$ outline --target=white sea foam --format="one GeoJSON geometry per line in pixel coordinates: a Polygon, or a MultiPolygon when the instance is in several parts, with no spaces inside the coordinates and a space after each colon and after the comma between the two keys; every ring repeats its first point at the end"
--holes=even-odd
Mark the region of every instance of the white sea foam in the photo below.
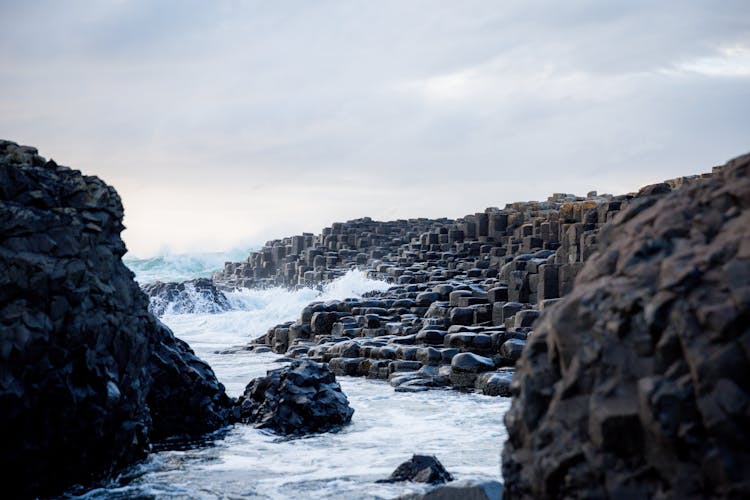
{"type": "MultiPolygon", "coordinates": [[[[179,336],[191,344],[207,344],[215,348],[244,343],[265,333],[271,327],[283,322],[296,319],[307,304],[314,301],[324,301],[358,297],[372,290],[385,290],[391,287],[388,283],[367,278],[364,272],[353,270],[318,290],[310,288],[290,290],[280,287],[261,289],[243,289],[226,293],[232,309],[224,313],[218,314],[199,313],[193,314],[175,314],[169,310],[161,319],[171,326],[179,336]]],[[[198,310],[209,310],[208,307],[201,307],[201,298],[195,297],[199,306],[198,310]]]]}

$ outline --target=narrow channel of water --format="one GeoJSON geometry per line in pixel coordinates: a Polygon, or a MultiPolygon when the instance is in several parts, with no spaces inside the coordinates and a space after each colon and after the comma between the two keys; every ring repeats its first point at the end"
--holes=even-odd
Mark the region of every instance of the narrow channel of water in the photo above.
{"type": "MultiPolygon", "coordinates": [[[[510,399],[438,390],[420,393],[396,393],[386,382],[347,377],[338,377],[343,389],[355,411],[352,423],[341,431],[295,439],[286,439],[243,425],[236,425],[214,443],[183,451],[160,451],[128,472],[129,483],[90,491],[84,498],[130,498],[134,497],[185,498],[390,498],[409,492],[424,491],[424,486],[411,483],[377,484],[376,480],[388,477],[393,470],[414,453],[434,454],[457,479],[496,479],[500,477],[499,456],[505,433],[502,418],[510,403],[510,399]]],[[[352,297],[386,285],[365,278],[361,273],[351,273],[320,292],[309,290],[288,291],[281,289],[245,291],[232,294],[231,300],[237,309],[221,314],[166,315],[163,320],[205,360],[211,365],[232,396],[240,394],[248,381],[279,365],[277,355],[242,351],[229,354],[216,354],[219,350],[246,343],[277,323],[296,318],[307,303],[313,300],[352,297]]]]}

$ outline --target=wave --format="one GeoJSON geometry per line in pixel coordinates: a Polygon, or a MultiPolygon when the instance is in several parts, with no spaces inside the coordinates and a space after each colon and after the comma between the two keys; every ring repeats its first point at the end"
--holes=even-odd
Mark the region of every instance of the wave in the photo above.
{"type": "Polygon", "coordinates": [[[210,277],[213,273],[222,269],[226,261],[244,261],[253,249],[236,249],[231,251],[221,252],[189,253],[179,254],[166,254],[148,258],[141,258],[126,255],[122,261],[135,273],[137,281],[142,284],[158,281],[167,282],[179,282],[201,277],[210,277]]]}
{"type": "Polygon", "coordinates": [[[162,320],[180,334],[181,338],[190,342],[208,342],[218,346],[232,345],[266,333],[268,329],[278,324],[298,318],[303,308],[313,301],[342,300],[346,298],[358,298],[369,291],[385,291],[392,285],[386,282],[368,278],[364,271],[350,270],[343,276],[325,285],[321,289],[305,288],[291,290],[280,287],[274,287],[262,289],[242,289],[225,293],[230,305],[230,310],[217,314],[208,314],[210,307],[199,305],[197,312],[185,314],[177,314],[172,307],[162,316],[162,320]]]}

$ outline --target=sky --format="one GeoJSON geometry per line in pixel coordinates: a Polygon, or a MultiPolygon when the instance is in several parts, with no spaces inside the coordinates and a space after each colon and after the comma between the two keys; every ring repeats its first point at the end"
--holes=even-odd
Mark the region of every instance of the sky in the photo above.
{"type": "Polygon", "coordinates": [[[750,1],[582,1],[237,1],[66,1],[0,0],[0,137],[39,148],[42,155],[101,178],[118,189],[126,210],[124,239],[132,255],[145,257],[167,252],[216,251],[244,247],[363,216],[385,220],[414,217],[457,217],[515,201],[545,198],[553,192],[584,194],[590,190],[620,194],[657,181],[702,172],[750,150],[750,1]]]}

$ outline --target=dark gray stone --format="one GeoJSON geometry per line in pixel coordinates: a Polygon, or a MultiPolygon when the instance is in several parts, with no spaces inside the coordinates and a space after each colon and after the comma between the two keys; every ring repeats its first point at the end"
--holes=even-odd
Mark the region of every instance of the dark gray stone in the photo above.
{"type": "Polygon", "coordinates": [[[586,262],[571,293],[542,314],[518,364],[514,385],[519,390],[504,420],[509,434],[502,453],[506,495],[513,498],[559,498],[577,496],[592,498],[750,498],[750,436],[747,425],[750,420],[750,301],[743,299],[750,287],[746,281],[733,291],[733,274],[750,260],[750,154],[731,161],[712,176],[686,184],[673,191],[662,185],[642,190],[643,198],[630,204],[599,232],[598,252],[586,262]]]}
{"type": "Polygon", "coordinates": [[[0,468],[11,481],[5,483],[4,496],[13,497],[56,495],[73,483],[90,484],[145,456],[152,442],[199,436],[229,423],[231,402],[210,368],[148,311],[148,300],[121,259],[127,249],[121,239],[123,209],[116,191],[99,179],[42,159],[35,149],[0,140],[0,368],[0,468]]]}
{"type": "Polygon", "coordinates": [[[439,486],[425,493],[414,494],[410,494],[398,497],[398,500],[502,500],[503,496],[503,487],[502,483],[495,481],[462,480],[448,484],[439,486]]]}
{"type": "Polygon", "coordinates": [[[454,480],[451,475],[438,460],[435,456],[419,455],[414,454],[411,459],[398,466],[388,479],[376,481],[382,483],[388,483],[406,481],[429,483],[444,483],[454,480]]]}
{"type": "Polygon", "coordinates": [[[333,431],[350,422],[354,412],[335,378],[334,374],[326,365],[306,360],[295,360],[285,367],[268,371],[267,376],[255,379],[248,384],[243,395],[239,398],[238,405],[241,420],[246,423],[253,423],[257,427],[271,430],[280,434],[296,436],[313,433],[333,431]]]}

